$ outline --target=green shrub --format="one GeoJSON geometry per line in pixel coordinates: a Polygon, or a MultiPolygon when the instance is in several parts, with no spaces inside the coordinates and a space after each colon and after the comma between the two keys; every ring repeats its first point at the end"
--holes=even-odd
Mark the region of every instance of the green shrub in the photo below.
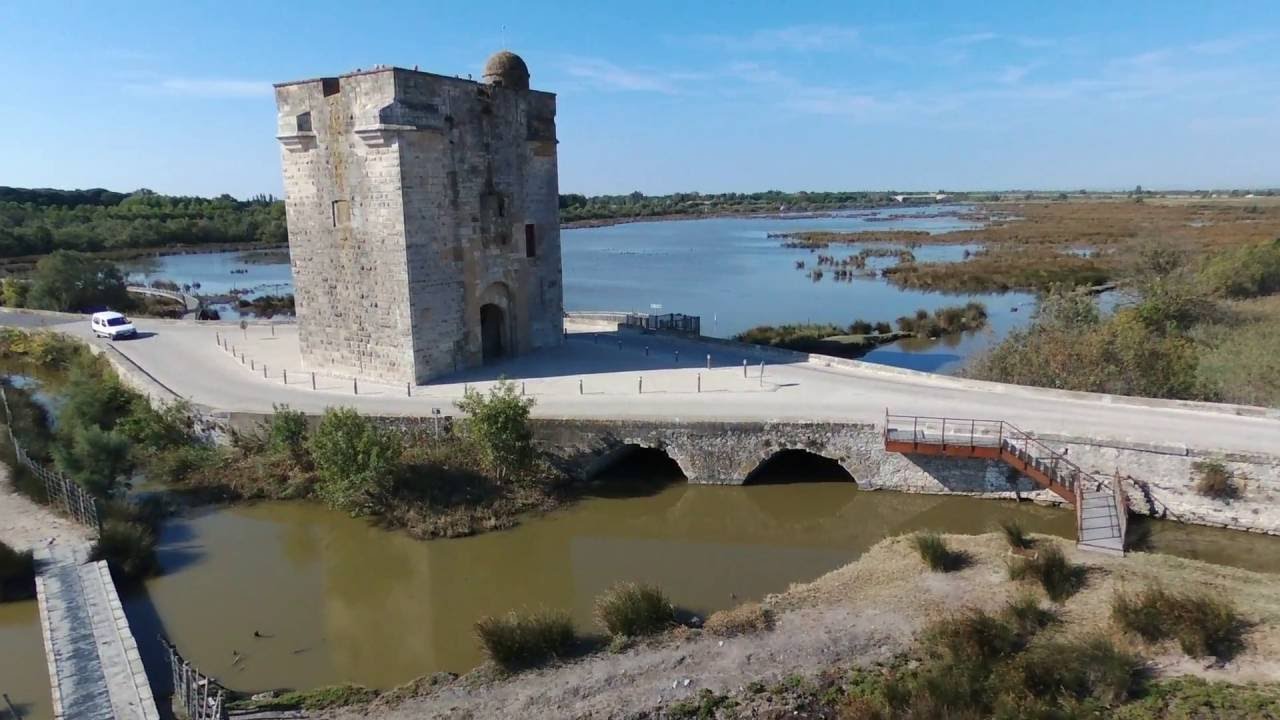
{"type": "Polygon", "coordinates": [[[155,554],[156,541],[154,534],[144,524],[117,520],[107,520],[103,524],[99,539],[94,543],[91,553],[92,560],[106,560],[115,578],[121,582],[133,582],[155,574],[160,569],[155,554]]]}
{"type": "Polygon", "coordinates": [[[267,427],[267,447],[273,451],[287,454],[295,458],[301,458],[305,453],[308,434],[308,427],[305,414],[291,409],[287,404],[273,405],[273,412],[267,427]]]}
{"type": "Polygon", "coordinates": [[[930,655],[954,663],[974,663],[986,665],[1012,654],[1021,648],[1023,640],[1012,626],[1001,618],[980,609],[971,609],[944,622],[937,623],[925,633],[925,645],[930,655]]]}
{"type": "Polygon", "coordinates": [[[1063,700],[1085,701],[1094,700],[1108,707],[1122,702],[1133,694],[1139,685],[1143,663],[1138,657],[1116,646],[1114,642],[1102,635],[1093,635],[1079,639],[1053,641],[1033,644],[1011,664],[1006,674],[1001,675],[998,684],[1007,684],[1040,701],[1059,703],[1063,700]]]}
{"type": "Polygon", "coordinates": [[[54,459],[61,470],[96,497],[108,498],[120,495],[127,487],[127,479],[134,467],[129,439],[119,432],[91,425],[64,429],[60,433],[62,441],[51,447],[54,459]]]}
{"type": "Polygon", "coordinates": [[[1000,522],[1000,528],[1009,546],[1014,549],[1027,549],[1033,546],[1033,541],[1026,532],[1024,528],[1015,520],[1004,520],[1000,522]]]}
{"type": "Polygon", "coordinates": [[[468,387],[463,399],[455,404],[467,416],[463,423],[464,432],[479,448],[489,468],[500,481],[522,475],[529,467],[533,458],[532,432],[529,420],[533,399],[521,396],[513,382],[501,380],[486,395],[468,387]]]}
{"type": "Polygon", "coordinates": [[[571,650],[575,641],[575,635],[572,623],[567,614],[557,611],[540,610],[531,612],[511,612],[504,616],[483,618],[474,625],[487,658],[503,670],[512,671],[534,666],[564,655],[571,650]]]}
{"type": "Polygon", "coordinates": [[[1201,276],[1210,291],[1229,298],[1247,298],[1265,295],[1280,291],[1280,239],[1221,251],[1210,258],[1201,272],[1201,276]]]}
{"type": "Polygon", "coordinates": [[[192,411],[190,403],[184,400],[178,400],[162,405],[159,409],[153,408],[150,402],[140,396],[136,396],[130,406],[129,413],[118,422],[118,430],[132,442],[148,450],[157,451],[188,445],[194,441],[192,411]]]}
{"type": "Polygon", "coordinates": [[[325,412],[307,446],[320,479],[316,492],[324,502],[334,508],[355,512],[367,512],[385,499],[393,485],[401,450],[400,437],[395,433],[380,427],[372,420],[349,408],[330,409],[325,412]]]}
{"type": "Polygon", "coordinates": [[[1049,546],[1040,551],[1034,559],[1019,559],[1011,563],[1009,567],[1010,578],[1016,580],[1037,580],[1050,599],[1056,602],[1061,602],[1077,592],[1083,585],[1085,577],[1085,569],[1081,566],[1071,564],[1057,546],[1049,546]]]}
{"type": "Polygon", "coordinates": [[[949,572],[961,569],[967,564],[967,557],[964,553],[950,550],[942,536],[932,532],[916,533],[912,541],[921,558],[933,572],[949,572]]]}
{"type": "Polygon", "coordinates": [[[21,597],[29,597],[34,582],[35,568],[31,550],[21,552],[0,541],[0,601],[21,597]]]}
{"type": "Polygon", "coordinates": [[[1054,621],[1055,617],[1052,612],[1041,607],[1037,598],[1030,594],[1024,594],[1009,602],[1002,614],[1003,619],[1022,637],[1031,637],[1054,621]]]}
{"type": "Polygon", "coordinates": [[[108,308],[123,309],[131,306],[123,274],[111,263],[88,254],[63,250],[59,250],[40,258],[32,273],[26,303],[28,307],[48,310],[82,312],[88,312],[108,308]]]}
{"type": "Polygon", "coordinates": [[[199,444],[190,444],[166,449],[152,456],[145,470],[149,478],[170,483],[183,483],[202,471],[216,466],[224,459],[216,448],[199,444]]]}
{"type": "Polygon", "coordinates": [[[1232,658],[1242,647],[1245,624],[1238,612],[1230,602],[1201,593],[1173,593],[1153,586],[1130,596],[1119,592],[1112,602],[1112,618],[1117,625],[1149,642],[1155,642],[1168,638],[1176,638],[1183,652],[1192,657],[1212,656],[1224,659],[1232,658]]]}
{"type": "Polygon", "coordinates": [[[1193,469],[1200,474],[1196,484],[1196,491],[1203,496],[1219,500],[1229,500],[1238,497],[1239,491],[1232,473],[1222,462],[1214,460],[1194,462],[1193,469]]]}
{"type": "Polygon", "coordinates": [[[619,583],[612,587],[595,600],[595,614],[598,622],[614,637],[639,637],[658,633],[671,626],[675,622],[674,608],[664,593],[656,586],[633,583],[619,583]]]}

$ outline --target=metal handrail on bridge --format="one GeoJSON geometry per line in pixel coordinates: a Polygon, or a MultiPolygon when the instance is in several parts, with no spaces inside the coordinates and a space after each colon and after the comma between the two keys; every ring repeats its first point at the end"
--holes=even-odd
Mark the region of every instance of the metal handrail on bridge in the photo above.
{"type": "Polygon", "coordinates": [[[1109,523],[1122,539],[1127,527],[1127,500],[1118,479],[1111,484],[1087,472],[1055,450],[1007,421],[983,419],[904,415],[894,415],[885,410],[884,442],[909,442],[916,446],[921,443],[946,447],[996,448],[1001,453],[1008,453],[1023,463],[1033,467],[1074,496],[1078,523],[1082,512],[1084,484],[1091,484],[1097,491],[1110,490],[1115,496],[1114,511],[1109,523]]]}

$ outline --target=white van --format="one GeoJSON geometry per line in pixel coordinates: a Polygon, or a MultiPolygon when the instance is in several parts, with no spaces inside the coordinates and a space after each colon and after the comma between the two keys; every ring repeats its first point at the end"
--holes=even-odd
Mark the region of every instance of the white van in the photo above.
{"type": "Polygon", "coordinates": [[[92,331],[97,336],[113,340],[136,335],[136,329],[132,322],[121,313],[112,311],[95,312],[91,318],[92,331]]]}

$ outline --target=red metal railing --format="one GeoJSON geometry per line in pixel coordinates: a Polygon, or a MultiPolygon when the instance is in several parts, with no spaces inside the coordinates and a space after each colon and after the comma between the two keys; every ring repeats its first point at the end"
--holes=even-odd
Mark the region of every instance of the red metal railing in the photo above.
{"type": "Polygon", "coordinates": [[[949,447],[997,448],[1007,463],[1012,458],[1026,466],[1034,469],[1075,498],[1078,526],[1081,520],[1083,488],[1086,483],[1095,487],[1096,491],[1109,490],[1115,495],[1115,505],[1108,524],[1123,539],[1127,523],[1125,512],[1127,504],[1120,482],[1108,483],[1085,471],[1061,453],[1008,422],[1001,420],[904,415],[895,415],[885,411],[884,442],[936,445],[944,450],[949,447]]]}

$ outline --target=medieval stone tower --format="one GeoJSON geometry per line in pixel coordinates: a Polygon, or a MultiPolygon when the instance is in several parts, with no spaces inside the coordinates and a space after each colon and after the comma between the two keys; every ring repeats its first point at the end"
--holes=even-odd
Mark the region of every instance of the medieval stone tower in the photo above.
{"type": "Polygon", "coordinates": [[[529,71],[519,56],[501,51],[487,61],[483,83],[392,67],[275,86],[291,258],[302,355],[310,370],[401,383],[418,383],[490,360],[561,343],[563,327],[555,95],[529,89],[529,71]]]}

